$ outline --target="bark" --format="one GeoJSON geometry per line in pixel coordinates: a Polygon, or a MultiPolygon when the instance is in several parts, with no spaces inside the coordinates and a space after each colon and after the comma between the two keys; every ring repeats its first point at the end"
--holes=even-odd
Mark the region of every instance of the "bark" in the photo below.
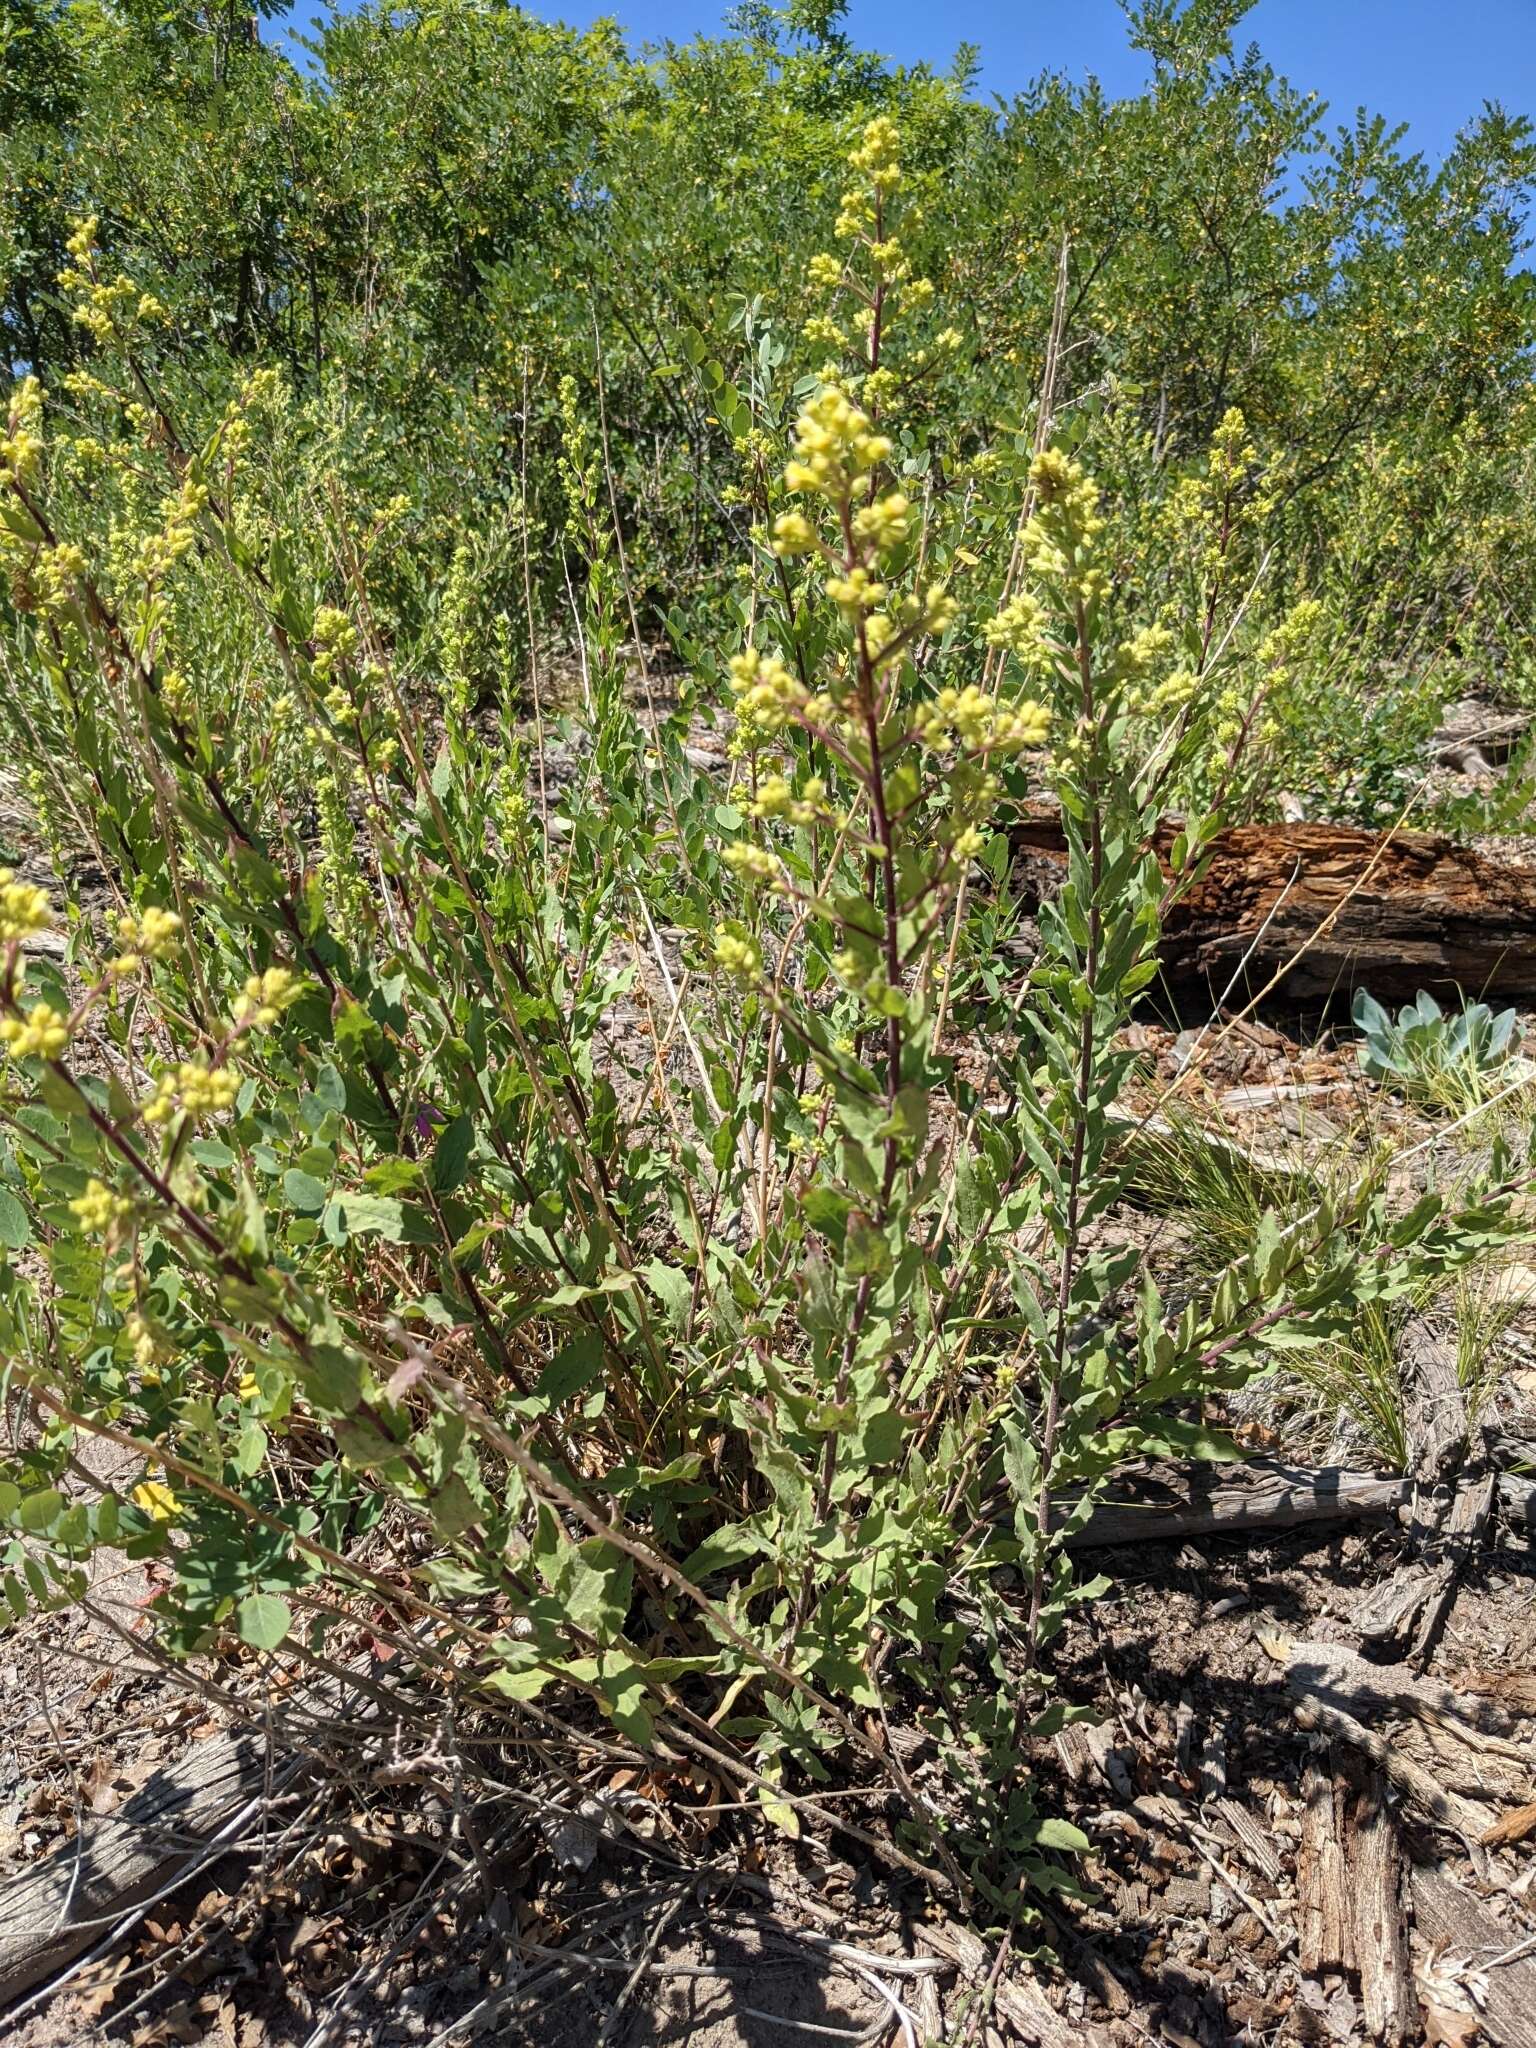
{"type": "MultiPolygon", "coordinates": [[[[1365,987],[1382,1002],[1405,1002],[1422,988],[1443,996],[1536,997],[1536,870],[1466,849],[1439,835],[1402,831],[1386,834],[1327,824],[1296,823],[1234,827],[1217,837],[1202,877],[1170,910],[1159,950],[1165,978],[1172,989],[1199,990],[1242,1004],[1286,969],[1275,994],[1280,1001],[1314,1001],[1365,987]]],[[[1066,850],[1058,816],[1043,810],[1015,824],[1011,834],[1026,892],[1049,896],[1057,888],[1066,850]]],[[[1171,820],[1159,830],[1158,850],[1165,858],[1178,828],[1171,820]]]]}

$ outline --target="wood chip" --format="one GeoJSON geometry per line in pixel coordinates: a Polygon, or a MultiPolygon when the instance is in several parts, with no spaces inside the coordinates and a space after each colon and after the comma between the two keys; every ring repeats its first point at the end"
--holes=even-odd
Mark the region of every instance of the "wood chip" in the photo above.
{"type": "Polygon", "coordinates": [[[1509,1811],[1479,1838],[1484,1846],[1502,1846],[1521,1841],[1536,1833],[1536,1800],[1509,1811]]]}

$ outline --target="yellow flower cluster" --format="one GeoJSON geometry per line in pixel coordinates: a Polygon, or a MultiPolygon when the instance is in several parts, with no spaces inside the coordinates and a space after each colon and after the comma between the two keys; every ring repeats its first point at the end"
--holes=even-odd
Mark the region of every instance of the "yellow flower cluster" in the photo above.
{"type": "Polygon", "coordinates": [[[902,181],[898,158],[900,136],[896,123],[882,114],[873,118],[866,126],[860,141],[848,158],[849,166],[861,174],[876,191],[882,194],[896,189],[902,181]]]}
{"type": "Polygon", "coordinates": [[[0,1040],[14,1059],[33,1057],[50,1060],[57,1060],[68,1046],[70,1035],[70,1019],[47,1002],[40,1002],[21,1017],[11,1015],[0,1019],[0,1040]]]}
{"type": "Polygon", "coordinates": [[[132,1341],[135,1364],[149,1381],[159,1381],[159,1370],[151,1371],[159,1347],[153,1328],[144,1316],[136,1311],[129,1314],[125,1320],[125,1331],[132,1341]]]}
{"type": "Polygon", "coordinates": [[[1220,487],[1229,488],[1238,484],[1257,463],[1257,451],[1248,438],[1246,420],[1240,408],[1229,407],[1212,435],[1209,458],[1209,472],[1212,482],[1220,487]]]}
{"type": "Polygon", "coordinates": [[[891,492],[860,509],[853,517],[853,528],[856,538],[884,549],[892,548],[907,538],[910,526],[911,503],[901,492],[891,492]]]}
{"type": "Polygon", "coordinates": [[[275,967],[248,978],[235,1013],[237,1027],[252,1029],[266,1029],[276,1023],[283,1010],[290,1006],[303,993],[303,983],[290,969],[275,967]]]}
{"type": "Polygon", "coordinates": [[[784,481],[792,492],[814,492],[837,504],[846,504],[856,482],[884,463],[893,449],[889,438],[874,431],[869,417],[842,390],[830,385],[808,404],[795,424],[794,458],[785,466],[784,481]]]}
{"type": "Polygon", "coordinates": [[[165,1123],[178,1111],[192,1118],[224,1112],[233,1106],[239,1087],[238,1075],[226,1067],[210,1068],[204,1061],[181,1062],[176,1069],[159,1076],[154,1091],[142,1107],[143,1118],[150,1126],[165,1123]]]}
{"type": "Polygon", "coordinates": [[[784,776],[775,774],[763,777],[749,805],[750,813],[758,819],[779,819],[799,827],[809,827],[827,814],[827,796],[825,783],[819,776],[807,778],[798,795],[784,776]]]}
{"type": "Polygon", "coordinates": [[[961,689],[946,686],[921,712],[915,731],[923,746],[946,753],[956,746],[967,752],[1007,755],[1042,746],[1049,734],[1050,712],[1046,706],[1030,698],[1007,703],[971,684],[961,689]]]}
{"type": "Polygon", "coordinates": [[[750,646],[730,660],[731,685],[737,700],[737,713],[743,724],[765,733],[778,731],[801,711],[809,699],[809,693],[777,654],[763,654],[750,646]]]}
{"type": "Polygon", "coordinates": [[[827,315],[819,314],[810,317],[803,323],[801,331],[802,338],[812,345],[839,349],[846,346],[849,338],[846,331],[827,315]]]}
{"type": "Polygon", "coordinates": [[[1014,654],[1027,670],[1040,673],[1048,671],[1056,660],[1056,651],[1048,633],[1048,614],[1045,607],[1029,592],[1019,592],[982,628],[988,647],[1005,649],[1014,654]]]}
{"type": "Polygon", "coordinates": [[[725,863],[738,878],[749,883],[770,884],[778,879],[781,870],[779,861],[765,848],[750,840],[738,840],[729,845],[724,852],[725,863]]]}
{"type": "Polygon", "coordinates": [[[0,437],[0,488],[17,487],[25,489],[35,482],[40,470],[44,445],[42,436],[43,388],[37,377],[29,374],[13,390],[9,404],[5,434],[0,437]]]}
{"type": "Polygon", "coordinates": [[[189,552],[194,544],[197,522],[208,500],[207,486],[189,475],[183,481],[177,493],[163,500],[160,508],[161,524],[158,530],[146,536],[140,545],[135,563],[135,573],[146,582],[157,582],[189,552]]]}
{"type": "Polygon", "coordinates": [[[46,891],[38,887],[16,881],[12,868],[0,867],[0,943],[11,942],[48,928],[52,921],[51,905],[46,891]]]}
{"type": "Polygon", "coordinates": [[[811,552],[817,545],[815,532],[808,519],[800,512],[790,512],[777,516],[773,531],[773,551],[781,557],[791,557],[811,552]]]}
{"type": "Polygon", "coordinates": [[[1258,648],[1259,659],[1269,671],[1272,686],[1289,680],[1293,664],[1305,650],[1323,616],[1323,607],[1317,600],[1305,599],[1295,604],[1280,623],[1263,640],[1258,648]]]}
{"type": "Polygon", "coordinates": [[[170,668],[160,677],[159,690],[161,701],[174,718],[184,717],[191,707],[192,695],[191,687],[184,673],[178,669],[170,668]]]}
{"type": "Polygon", "coordinates": [[[828,578],[826,586],[827,594],[850,619],[874,610],[883,602],[887,592],[887,586],[876,578],[862,565],[855,564],[845,575],[828,578]]]}
{"type": "Polygon", "coordinates": [[[1122,700],[1126,709],[1146,716],[1157,716],[1181,710],[1193,696],[1199,680],[1194,670],[1187,667],[1179,667],[1154,684],[1133,678],[1126,686],[1122,700]]]}
{"type": "Polygon", "coordinates": [[[99,1180],[91,1177],[81,1195],[71,1200],[68,1206],[83,1228],[93,1233],[106,1233],[116,1224],[132,1214],[134,1205],[131,1200],[115,1193],[99,1180]]]}
{"type": "Polygon", "coordinates": [[[65,245],[73,261],[57,273],[56,282],[75,301],[70,314],[75,323],[85,328],[99,344],[105,345],[116,334],[154,322],[164,322],[169,317],[162,303],[123,274],[110,282],[100,281],[95,262],[98,220],[92,216],[79,222],[65,245]]]}
{"type": "Polygon", "coordinates": [[[317,685],[329,679],[337,663],[347,659],[355,652],[358,642],[358,633],[344,612],[334,607],[323,605],[318,607],[313,621],[312,636],[317,650],[313,664],[313,674],[317,685]]]}
{"type": "Polygon", "coordinates": [[[116,930],[119,944],[124,950],[109,964],[108,974],[122,976],[135,972],[147,961],[164,957],[182,930],[182,919],[177,913],[152,905],[137,916],[125,915],[118,919],[116,930]]]}
{"type": "Polygon", "coordinates": [[[1080,464],[1054,449],[1045,449],[1031,463],[1030,479],[1036,493],[1037,509],[1025,528],[1023,544],[1026,563],[1038,577],[1057,586],[1069,600],[1088,609],[1108,595],[1108,578],[1093,559],[1093,545],[1106,524],[1098,511],[1099,491],[1080,464]]]}
{"type": "Polygon", "coordinates": [[[745,933],[722,926],[714,936],[714,956],[717,963],[729,976],[744,981],[754,980],[760,971],[762,963],[761,949],[755,940],[745,933]]]}

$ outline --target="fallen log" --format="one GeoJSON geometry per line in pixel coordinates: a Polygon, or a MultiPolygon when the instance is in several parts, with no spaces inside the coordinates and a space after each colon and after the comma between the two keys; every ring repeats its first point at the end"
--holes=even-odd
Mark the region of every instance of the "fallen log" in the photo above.
{"type": "Polygon", "coordinates": [[[300,1772],[300,1759],[274,1766],[264,1737],[248,1732],[229,1733],[199,1744],[154,1776],[116,1812],[103,1817],[83,1815],[77,1837],[18,1873],[0,1891],[0,2008],[95,1946],[108,1946],[115,1929],[125,1917],[179,1882],[244,1831],[244,1821],[300,1772]]]}
{"type": "MultiPolygon", "coordinates": [[[[1411,1479],[1333,1468],[1295,1467],[1277,1460],[1256,1458],[1241,1465],[1200,1464],[1161,1467],[1115,1489],[1096,1504],[1084,1526],[1067,1534],[1066,1547],[1072,1551],[1131,1543],[1163,1542],[1197,1535],[1238,1534],[1315,1523],[1388,1517],[1408,1503],[1414,1491],[1411,1479]]],[[[1074,1504],[1065,1498],[1054,1512],[1058,1527],[1069,1518],[1074,1504]]]]}
{"type": "MultiPolygon", "coordinates": [[[[1196,986],[1206,995],[1246,1002],[1284,971],[1276,996],[1280,1001],[1314,1001],[1365,987],[1382,1002],[1407,1001],[1422,988],[1438,994],[1536,998],[1536,870],[1481,854],[1440,835],[1405,831],[1379,833],[1328,823],[1240,825],[1217,836],[1200,879],[1170,908],[1158,949],[1166,980],[1173,989],[1196,986]]],[[[1059,815],[1043,809],[1018,820],[1010,830],[1026,900],[1053,894],[1066,856],[1059,815]]],[[[1169,820],[1159,830],[1156,849],[1165,862],[1179,827],[1169,820]]]]}
{"type": "Polygon", "coordinates": [[[1344,1763],[1344,1775],[1352,1795],[1349,1805],[1350,1837],[1348,1854],[1355,1961],[1360,1983],[1365,2033],[1370,2040],[1396,2048],[1417,2031],[1418,2004],[1414,1991],[1402,1905],[1403,1865],[1383,1774],[1350,1758],[1344,1763]]]}

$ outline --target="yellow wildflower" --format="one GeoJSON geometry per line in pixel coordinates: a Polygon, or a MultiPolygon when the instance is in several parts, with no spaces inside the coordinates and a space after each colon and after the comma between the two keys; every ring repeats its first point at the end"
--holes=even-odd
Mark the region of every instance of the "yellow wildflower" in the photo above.
{"type": "Polygon", "coordinates": [[[0,943],[13,941],[48,928],[52,921],[51,904],[44,889],[16,881],[12,868],[0,867],[0,943]]]}
{"type": "Polygon", "coordinates": [[[30,374],[20,381],[11,395],[5,433],[0,436],[0,487],[13,486],[24,489],[36,481],[41,465],[44,444],[41,432],[44,390],[37,377],[30,374]]]}
{"type": "Polygon", "coordinates": [[[889,438],[874,431],[869,417],[837,386],[829,386],[807,405],[795,424],[794,459],[785,467],[785,483],[791,491],[817,492],[835,503],[845,503],[856,481],[886,461],[893,449],[889,438]]]}
{"type": "Polygon", "coordinates": [[[31,1057],[54,1060],[61,1056],[69,1042],[70,1026],[68,1017],[46,1002],[40,1002],[24,1015],[0,1017],[0,1042],[4,1043],[13,1058],[21,1059],[31,1057]]]}
{"type": "Polygon", "coordinates": [[[247,979],[235,1015],[236,1026],[264,1030],[274,1025],[282,1012],[303,994],[303,983],[290,969],[275,967],[247,979]]]}
{"type": "Polygon", "coordinates": [[[162,1074],[141,1112],[146,1123],[155,1125],[167,1122],[178,1110],[193,1118],[226,1111],[232,1107],[239,1090],[238,1076],[226,1067],[211,1068],[202,1061],[181,1062],[174,1071],[162,1074]]]}
{"type": "Polygon", "coordinates": [[[761,969],[762,959],[760,948],[755,940],[741,930],[721,927],[714,936],[714,957],[719,965],[726,973],[739,980],[748,981],[754,980],[761,969]]]}
{"type": "Polygon", "coordinates": [[[133,1203],[129,1199],[115,1193],[99,1180],[91,1177],[81,1195],[71,1200],[68,1206],[84,1229],[93,1233],[106,1233],[117,1223],[133,1213],[133,1203]]]}

